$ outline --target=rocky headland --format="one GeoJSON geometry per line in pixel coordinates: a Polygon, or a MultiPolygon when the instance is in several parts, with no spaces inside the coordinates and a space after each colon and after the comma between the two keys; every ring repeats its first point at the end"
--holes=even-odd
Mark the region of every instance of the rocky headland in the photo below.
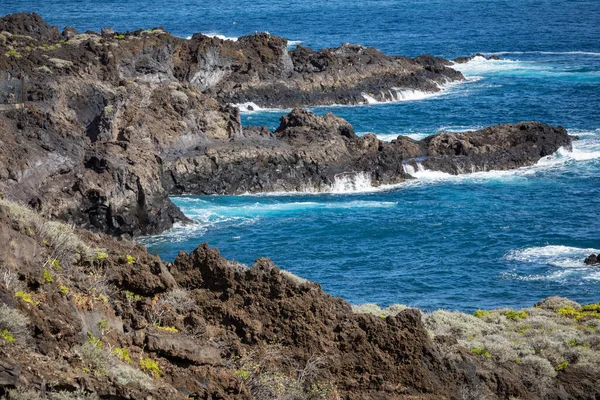
{"type": "Polygon", "coordinates": [[[55,218],[89,229],[117,235],[137,236],[157,233],[188,219],[168,200],[169,193],[229,194],[246,192],[324,190],[339,176],[369,175],[373,185],[394,184],[410,178],[406,166],[419,163],[428,168],[454,173],[513,168],[532,164],[562,146],[569,147],[571,139],[565,130],[536,123],[501,125],[463,135],[445,132],[417,142],[402,136],[388,144],[371,135],[356,136],[350,123],[330,114],[321,117],[297,108],[282,119],[280,127],[273,132],[261,127],[241,127],[239,110],[230,103],[250,101],[269,106],[303,106],[338,103],[353,104],[364,102],[361,93],[384,100],[388,89],[435,91],[442,82],[462,79],[462,75],[449,67],[452,62],[431,56],[410,58],[386,56],[374,49],[345,45],[339,48],[316,51],[301,47],[288,51],[286,40],[265,33],[242,37],[237,42],[197,35],[188,41],[171,35],[160,28],[121,33],[106,29],[99,33],[77,33],[74,29],[49,26],[36,14],[13,14],[0,19],[0,69],[8,80],[24,76],[24,109],[0,112],[0,190],[9,198],[28,203],[55,218]]]}
{"type": "Polygon", "coordinates": [[[395,184],[411,178],[410,171],[421,167],[455,174],[527,166],[571,143],[567,130],[535,122],[500,125],[469,133],[442,133],[417,141],[401,136],[387,144],[373,135],[357,136],[348,122],[330,113],[320,117],[298,107],[282,118],[277,130],[242,126],[236,103],[252,102],[264,107],[294,107],[392,100],[403,90],[438,91],[442,84],[463,79],[447,60],[429,56],[411,58],[386,56],[377,50],[354,45],[316,51],[301,46],[289,51],[286,40],[264,33],[242,37],[237,42],[197,35],[188,40],[173,36],[161,28],[131,32],[84,32],[48,26],[37,14],[13,14],[0,19],[0,78],[10,83],[24,78],[24,108],[0,110],[0,291],[0,394],[12,399],[34,398],[172,399],[364,399],[597,398],[599,371],[591,366],[598,360],[597,305],[582,306],[567,300],[541,303],[540,311],[522,311],[516,318],[508,309],[458,318],[430,318],[415,309],[370,313],[354,312],[348,303],[325,294],[319,286],[278,269],[267,259],[259,259],[251,268],[226,260],[205,244],[167,264],[128,238],[165,231],[176,222],[189,222],[167,196],[179,193],[213,194],[276,191],[324,191],[340,177],[368,176],[372,185],[395,184]],[[565,329],[574,326],[578,347],[540,342],[544,332],[535,330],[550,321],[565,329]],[[516,331],[537,332],[520,347],[493,347],[516,331]],[[531,326],[527,330],[512,323],[531,317],[531,326]]]}

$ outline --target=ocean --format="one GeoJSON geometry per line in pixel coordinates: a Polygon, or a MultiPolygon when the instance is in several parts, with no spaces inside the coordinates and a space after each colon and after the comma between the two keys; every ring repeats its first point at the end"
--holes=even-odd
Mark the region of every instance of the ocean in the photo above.
{"type": "MultiPolygon", "coordinates": [[[[312,107],[317,115],[330,111],[352,123],[358,134],[373,133],[385,141],[402,134],[417,139],[442,131],[466,131],[500,123],[534,120],[563,126],[579,137],[571,152],[563,149],[533,166],[512,171],[479,173],[456,176],[425,170],[411,170],[416,179],[393,187],[371,188],[368,174],[353,180],[339,179],[327,193],[279,193],[237,196],[181,196],[172,199],[196,223],[141,240],[152,252],[172,261],[180,249],[190,251],[203,242],[218,248],[225,257],[250,265],[257,257],[270,257],[278,266],[322,285],[325,290],[354,304],[376,303],[382,306],[399,303],[431,310],[439,308],[467,311],[483,308],[528,306],[550,295],[564,296],[580,302],[600,302],[600,267],[586,267],[583,258],[600,250],[600,2],[594,0],[481,1],[471,0],[334,0],[325,2],[253,0],[154,3],[138,1],[1,1],[0,14],[21,11],[36,11],[50,24],[74,26],[81,31],[109,26],[121,31],[160,26],[183,38],[199,32],[232,39],[261,30],[287,38],[291,48],[298,44],[315,48],[332,47],[348,42],[377,47],[388,54],[414,56],[425,53],[448,58],[476,54],[499,55],[503,60],[476,59],[458,66],[467,80],[447,86],[439,93],[404,92],[392,102],[353,106],[312,107]]],[[[290,110],[260,109],[242,113],[243,124],[277,127],[279,118],[290,110]]]]}

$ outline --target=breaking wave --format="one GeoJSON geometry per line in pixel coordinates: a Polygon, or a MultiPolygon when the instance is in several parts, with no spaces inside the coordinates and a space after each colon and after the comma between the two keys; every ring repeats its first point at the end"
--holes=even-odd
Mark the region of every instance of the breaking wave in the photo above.
{"type": "Polygon", "coordinates": [[[510,251],[505,257],[508,260],[530,263],[549,265],[562,268],[590,268],[583,263],[584,259],[591,254],[600,252],[600,250],[592,248],[581,248],[558,245],[548,245],[548,246],[528,248],[510,251]]]}

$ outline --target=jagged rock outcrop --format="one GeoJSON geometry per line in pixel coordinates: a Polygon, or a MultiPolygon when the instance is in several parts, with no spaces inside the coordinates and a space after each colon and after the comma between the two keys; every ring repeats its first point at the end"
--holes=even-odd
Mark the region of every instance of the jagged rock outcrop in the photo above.
{"type": "Polygon", "coordinates": [[[481,53],[477,53],[477,54],[470,56],[466,56],[458,57],[453,60],[455,63],[462,64],[466,63],[473,60],[474,58],[479,57],[480,57],[487,60],[502,60],[500,59],[502,58],[497,55],[492,55],[487,57],[483,54],[481,53]]]}
{"type": "Polygon", "coordinates": [[[584,263],[586,265],[600,265],[600,254],[596,255],[597,254],[591,254],[591,255],[585,258],[584,263]]]}
{"type": "Polygon", "coordinates": [[[542,157],[552,154],[561,147],[571,148],[571,139],[565,129],[537,123],[504,124],[468,133],[441,133],[418,141],[401,136],[389,143],[379,140],[373,135],[358,137],[347,122],[331,114],[320,117],[308,111],[297,109],[282,118],[280,126],[268,136],[263,130],[260,136],[252,136],[253,130],[246,130],[245,138],[220,145],[212,144],[176,158],[165,160],[165,168],[171,171],[174,186],[172,191],[198,194],[276,191],[313,191],[325,190],[342,176],[351,179],[361,174],[369,176],[373,185],[393,184],[412,178],[409,172],[420,167],[454,174],[481,171],[510,169],[534,164],[542,157]]]}

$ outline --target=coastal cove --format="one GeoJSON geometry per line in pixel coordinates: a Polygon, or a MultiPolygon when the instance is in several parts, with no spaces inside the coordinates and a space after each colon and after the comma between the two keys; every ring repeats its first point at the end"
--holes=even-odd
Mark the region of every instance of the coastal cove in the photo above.
{"type": "Polygon", "coordinates": [[[0,4],[0,400],[599,400],[600,384],[600,2],[589,0],[385,0],[279,1],[253,0],[156,3],[110,0],[72,2],[4,0],[0,4]]]}
{"type": "MultiPolygon", "coordinates": [[[[504,60],[485,60],[480,57],[455,67],[464,72],[466,81],[425,98],[358,106],[312,107],[313,112],[321,115],[330,111],[350,121],[359,135],[370,133],[387,142],[403,135],[417,140],[442,131],[476,130],[495,121],[529,120],[543,113],[544,119],[567,127],[570,134],[578,136],[572,152],[564,150],[533,165],[516,171],[478,173],[457,177],[437,173],[417,172],[418,179],[389,188],[373,188],[369,179],[357,182],[342,179],[325,194],[277,193],[271,195],[228,197],[177,197],[172,200],[197,224],[178,228],[141,241],[167,260],[174,258],[180,249],[193,249],[198,241],[206,241],[220,249],[225,256],[250,265],[256,257],[269,256],[282,267],[323,285],[324,289],[355,304],[374,302],[384,306],[400,302],[429,310],[444,308],[470,311],[485,308],[531,304],[548,295],[560,295],[582,301],[595,301],[600,285],[600,269],[582,264],[586,256],[600,248],[596,225],[600,212],[599,190],[600,170],[600,56],[585,54],[506,54],[504,60]]],[[[242,124],[276,128],[287,110],[259,109],[242,113],[242,124]]]]}

